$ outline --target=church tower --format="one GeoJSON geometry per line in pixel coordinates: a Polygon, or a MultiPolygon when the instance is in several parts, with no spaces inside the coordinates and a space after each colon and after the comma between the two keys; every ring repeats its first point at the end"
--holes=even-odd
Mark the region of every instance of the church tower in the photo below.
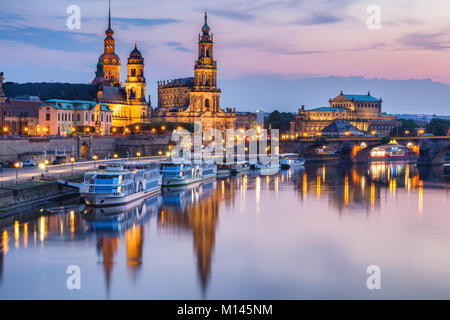
{"type": "Polygon", "coordinates": [[[207,13],[205,12],[204,20],[205,19],[201,34],[199,34],[198,49],[198,59],[195,63],[194,70],[194,88],[190,95],[190,105],[194,106],[194,112],[210,112],[215,113],[220,111],[219,102],[221,90],[217,88],[217,66],[216,61],[213,60],[213,36],[210,32],[210,28],[207,21],[207,13]]]}
{"type": "Polygon", "coordinates": [[[120,70],[121,64],[119,56],[115,52],[115,39],[113,38],[114,32],[111,27],[111,4],[109,0],[109,8],[108,25],[108,29],[105,31],[106,37],[104,40],[104,52],[101,56],[102,62],[103,64],[104,76],[106,80],[110,80],[113,85],[121,85],[120,80],[120,70]]]}
{"type": "Polygon", "coordinates": [[[135,43],[135,48],[130,54],[128,59],[127,70],[127,78],[125,84],[127,94],[127,98],[131,101],[140,102],[140,103],[145,102],[145,91],[146,83],[144,75],[144,60],[140,52],[137,48],[137,46],[135,43]]]}
{"type": "Polygon", "coordinates": [[[144,60],[136,44],[128,59],[127,68],[127,78],[125,83],[125,87],[127,95],[127,100],[129,105],[128,109],[128,113],[132,123],[141,123],[146,121],[149,116],[145,96],[145,91],[146,83],[144,75],[144,60]]]}

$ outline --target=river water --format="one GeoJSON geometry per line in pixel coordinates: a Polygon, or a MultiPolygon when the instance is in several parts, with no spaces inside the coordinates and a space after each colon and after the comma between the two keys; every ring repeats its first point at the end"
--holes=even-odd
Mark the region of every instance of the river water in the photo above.
{"type": "Polygon", "coordinates": [[[158,196],[124,208],[93,210],[83,207],[77,199],[51,204],[28,213],[12,224],[4,226],[0,235],[0,298],[116,299],[315,299],[450,298],[450,190],[429,186],[435,184],[448,186],[450,182],[450,167],[419,168],[406,164],[373,164],[360,167],[320,165],[281,172],[278,176],[255,176],[251,174],[209,182],[183,190],[169,190],[158,196]],[[66,269],[72,265],[79,266],[80,289],[68,290],[66,269]],[[368,266],[379,268],[380,289],[368,290],[368,266]]]}

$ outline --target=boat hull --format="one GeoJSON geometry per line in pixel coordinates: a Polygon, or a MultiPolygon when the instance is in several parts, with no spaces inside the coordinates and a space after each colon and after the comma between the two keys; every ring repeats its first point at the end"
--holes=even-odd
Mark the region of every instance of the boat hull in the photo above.
{"type": "Polygon", "coordinates": [[[173,187],[180,187],[189,185],[194,183],[201,182],[213,179],[215,179],[216,175],[215,174],[213,175],[204,177],[192,178],[188,178],[168,177],[163,177],[162,184],[164,188],[173,187]]]}
{"type": "Polygon", "coordinates": [[[153,189],[146,192],[138,192],[124,196],[105,195],[99,194],[93,194],[85,193],[81,194],[81,197],[84,201],[87,206],[94,207],[101,207],[122,206],[138,200],[139,200],[161,193],[161,188],[159,187],[153,189]]]}

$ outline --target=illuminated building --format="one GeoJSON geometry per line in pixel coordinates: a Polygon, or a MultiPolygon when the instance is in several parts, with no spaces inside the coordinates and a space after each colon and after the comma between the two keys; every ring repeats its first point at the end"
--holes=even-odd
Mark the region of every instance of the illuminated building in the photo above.
{"type": "Polygon", "coordinates": [[[160,121],[167,122],[171,122],[192,123],[196,121],[202,121],[203,130],[212,128],[216,128],[222,131],[229,129],[235,129],[236,116],[235,111],[228,108],[223,111],[220,107],[220,97],[221,91],[217,86],[217,64],[213,57],[213,36],[210,32],[210,28],[207,22],[207,15],[205,11],[205,21],[198,42],[198,58],[195,63],[194,68],[194,77],[163,81],[158,81],[158,105],[156,114],[160,121]]]}
{"type": "Polygon", "coordinates": [[[371,96],[370,92],[366,95],[345,94],[341,92],[339,96],[329,100],[329,106],[309,110],[305,110],[304,105],[299,111],[295,118],[291,123],[291,134],[306,135],[313,135],[322,130],[336,120],[345,120],[358,129],[364,132],[369,132],[374,130],[381,134],[387,135],[392,129],[398,125],[395,116],[387,115],[382,115],[382,100],[371,96]]]}
{"type": "Polygon", "coordinates": [[[76,127],[92,128],[92,133],[109,133],[112,125],[112,112],[108,105],[102,103],[98,103],[90,101],[68,100],[60,100],[52,99],[44,102],[39,109],[39,120],[40,132],[37,134],[63,135],[64,136],[74,131],[76,127]],[[43,128],[46,128],[45,133],[43,128]]]}

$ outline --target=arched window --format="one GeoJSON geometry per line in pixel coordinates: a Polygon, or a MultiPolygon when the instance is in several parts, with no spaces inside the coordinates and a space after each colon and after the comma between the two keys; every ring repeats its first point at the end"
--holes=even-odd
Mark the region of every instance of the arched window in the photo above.
{"type": "Polygon", "coordinates": [[[205,109],[208,110],[209,110],[210,106],[210,104],[209,99],[206,99],[205,102],[205,109]]]}

